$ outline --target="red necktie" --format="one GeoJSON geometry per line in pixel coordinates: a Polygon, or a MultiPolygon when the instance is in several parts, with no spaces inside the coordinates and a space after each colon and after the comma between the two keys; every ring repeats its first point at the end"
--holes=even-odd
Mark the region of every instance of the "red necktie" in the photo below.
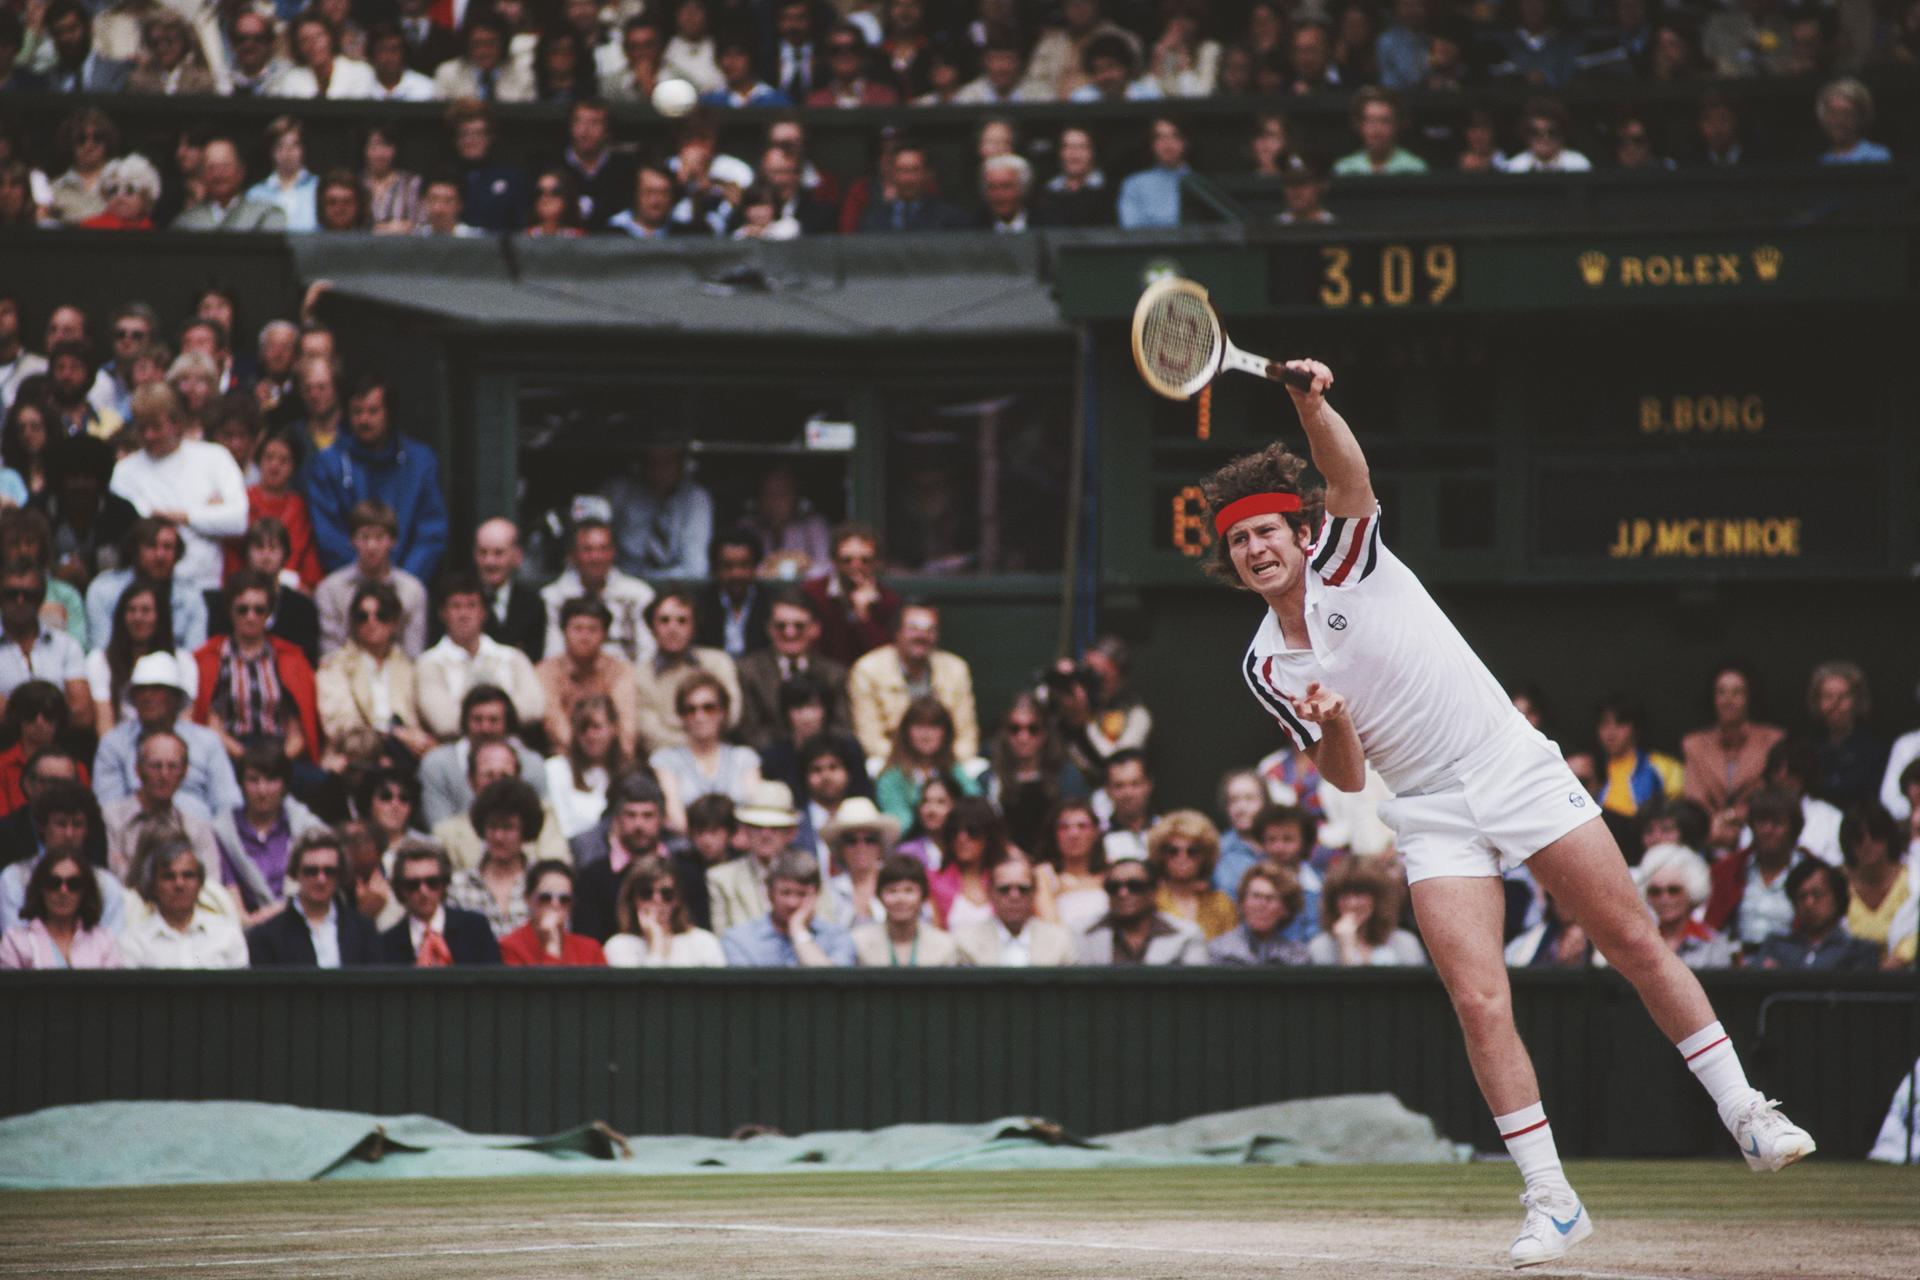
{"type": "Polygon", "coordinates": [[[438,932],[429,928],[424,934],[417,955],[417,967],[447,967],[453,965],[453,958],[444,937],[438,932]]]}

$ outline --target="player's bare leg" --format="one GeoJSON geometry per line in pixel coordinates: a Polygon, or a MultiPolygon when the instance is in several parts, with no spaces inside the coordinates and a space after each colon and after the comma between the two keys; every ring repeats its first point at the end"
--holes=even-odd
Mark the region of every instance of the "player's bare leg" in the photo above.
{"type": "Polygon", "coordinates": [[[1812,1137],[1786,1120],[1760,1092],[1753,1089],[1696,976],[1661,940],[1640,900],[1616,844],[1602,821],[1596,818],[1535,854],[1527,863],[1536,880],[1583,927],[1597,948],[1635,987],[1657,1025],[1679,1049],[1711,1097],[1751,1168],[1775,1172],[1815,1151],[1812,1137]]]}
{"type": "Polygon", "coordinates": [[[1448,992],[1463,1031],[1470,1064],[1499,1129],[1526,1182],[1526,1217],[1509,1253],[1512,1261],[1520,1267],[1555,1260],[1593,1232],[1592,1222],[1565,1178],[1545,1115],[1534,1069],[1515,1026],[1502,942],[1505,894],[1497,877],[1431,877],[1412,885],[1413,902],[1425,945],[1448,992]]]}

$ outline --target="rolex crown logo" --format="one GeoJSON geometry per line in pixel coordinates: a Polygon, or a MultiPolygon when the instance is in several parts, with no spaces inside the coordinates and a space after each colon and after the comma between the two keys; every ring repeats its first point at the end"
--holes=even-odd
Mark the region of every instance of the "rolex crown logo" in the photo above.
{"type": "Polygon", "coordinates": [[[1578,265],[1582,278],[1588,287],[1597,288],[1605,282],[1609,259],[1605,253],[1595,250],[1589,250],[1579,256],[1578,265]]]}
{"type": "Polygon", "coordinates": [[[1756,248],[1753,252],[1752,259],[1756,275],[1762,283],[1771,283],[1777,279],[1783,259],[1783,253],[1775,246],[1767,245],[1756,248]]]}

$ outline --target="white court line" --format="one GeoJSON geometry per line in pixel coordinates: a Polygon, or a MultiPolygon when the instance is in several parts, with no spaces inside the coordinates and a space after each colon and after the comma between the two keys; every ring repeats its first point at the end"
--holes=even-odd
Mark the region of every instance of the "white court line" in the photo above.
{"type": "MultiPolygon", "coordinates": [[[[391,1234],[393,1229],[386,1227],[337,1227],[317,1229],[276,1231],[265,1233],[249,1232],[164,1236],[70,1239],[69,1244],[75,1248],[102,1246],[145,1246],[162,1244],[193,1243],[239,1240],[288,1239],[316,1236],[337,1236],[353,1234],[391,1234]]],[[[0,1248],[16,1250],[38,1246],[31,1242],[19,1241],[0,1241],[0,1248]]]]}
{"type": "MultiPolygon", "coordinates": [[[[664,1231],[949,1243],[979,1246],[1242,1259],[1271,1262],[1322,1262],[1360,1266],[1416,1267],[1513,1275],[1512,1266],[1486,1263],[1440,1261],[1426,1258],[1316,1252],[1292,1252],[1017,1236],[717,1222],[620,1220],[571,1214],[567,1220],[634,1231],[664,1231]]],[[[490,1247],[421,1247],[389,1252],[342,1252],[194,1260],[36,1265],[31,1273],[41,1275],[234,1269],[433,1258],[492,1257],[562,1253],[586,1253],[631,1249],[631,1240],[560,1242],[490,1247]]],[[[1543,1267],[1529,1269],[1529,1275],[1563,1277],[1569,1280],[1682,1280],[1649,1272],[1619,1272],[1543,1267]]],[[[299,1231],[197,1237],[203,1239],[281,1239],[322,1233],[299,1231]]],[[[553,1229],[553,1221],[490,1225],[491,1229],[511,1231],[553,1229]]],[[[20,1274],[24,1264],[0,1265],[0,1274],[20,1274]]]]}

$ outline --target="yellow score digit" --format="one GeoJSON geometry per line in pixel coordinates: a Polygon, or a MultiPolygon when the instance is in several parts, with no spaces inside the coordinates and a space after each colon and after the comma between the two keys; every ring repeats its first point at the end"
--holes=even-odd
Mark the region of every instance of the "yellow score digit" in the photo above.
{"type": "Polygon", "coordinates": [[[1446,244],[1436,244],[1426,247],[1423,263],[1428,282],[1428,293],[1426,301],[1430,304],[1438,304],[1452,293],[1457,283],[1457,258],[1454,246],[1446,244]]]}
{"type": "Polygon", "coordinates": [[[1184,556],[1196,558],[1204,555],[1211,541],[1210,533],[1204,515],[1206,506],[1204,493],[1199,486],[1190,485],[1182,488],[1173,498],[1171,540],[1174,547],[1184,556]]]}
{"type": "Polygon", "coordinates": [[[1383,299],[1388,306],[1399,307],[1408,305],[1413,300],[1413,252],[1405,245],[1389,245],[1383,249],[1381,264],[1381,286],[1383,299]]]}
{"type": "Polygon", "coordinates": [[[1348,272],[1352,256],[1350,250],[1341,246],[1325,246],[1320,249],[1323,260],[1323,280],[1319,295],[1322,305],[1331,308],[1345,308],[1352,301],[1353,291],[1348,272]]]}

